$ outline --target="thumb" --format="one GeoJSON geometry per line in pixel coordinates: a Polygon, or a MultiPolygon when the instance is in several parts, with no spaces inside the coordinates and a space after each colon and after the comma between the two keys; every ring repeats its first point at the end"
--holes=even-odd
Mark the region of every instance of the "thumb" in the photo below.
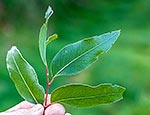
{"type": "Polygon", "coordinates": [[[34,105],[32,108],[28,109],[19,109],[11,112],[7,112],[7,113],[1,115],[43,115],[44,108],[43,107],[41,104],[36,104],[38,105],[34,105]]]}
{"type": "Polygon", "coordinates": [[[64,115],[65,113],[65,109],[61,104],[55,103],[57,104],[54,104],[48,107],[45,111],[45,115],[64,115]]]}

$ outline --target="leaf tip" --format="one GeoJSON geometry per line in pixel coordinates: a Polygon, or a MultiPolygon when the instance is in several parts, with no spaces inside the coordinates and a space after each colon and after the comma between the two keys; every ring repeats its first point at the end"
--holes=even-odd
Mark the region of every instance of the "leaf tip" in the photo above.
{"type": "Polygon", "coordinates": [[[117,31],[112,31],[111,33],[116,35],[118,39],[119,35],[120,37],[121,30],[115,30],[117,31]]]}
{"type": "Polygon", "coordinates": [[[121,33],[121,29],[117,30],[115,31],[118,31],[120,33],[121,33]]]}
{"type": "Polygon", "coordinates": [[[119,85],[115,85],[117,84],[111,86],[122,89],[123,93],[126,89],[126,88],[119,85]]]}
{"type": "Polygon", "coordinates": [[[126,91],[126,88],[118,85],[114,85],[113,87],[119,88],[119,89],[121,93],[121,95],[120,100],[119,98],[116,102],[121,100],[125,97],[123,96],[125,91],[126,91]]]}
{"type": "Polygon", "coordinates": [[[8,51],[7,56],[11,53],[12,53],[18,48],[16,46],[12,46],[10,50],[8,51]]]}
{"type": "Polygon", "coordinates": [[[13,51],[17,49],[17,47],[16,46],[12,46],[11,50],[13,51]]]}
{"type": "Polygon", "coordinates": [[[51,7],[52,6],[48,6],[48,8],[45,14],[45,19],[48,20],[53,13],[53,11],[51,7]]]}

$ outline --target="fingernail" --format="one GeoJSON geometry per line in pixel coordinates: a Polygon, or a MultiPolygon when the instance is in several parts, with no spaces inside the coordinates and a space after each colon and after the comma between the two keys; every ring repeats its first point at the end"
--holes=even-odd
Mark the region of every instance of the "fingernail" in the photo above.
{"type": "Polygon", "coordinates": [[[36,104],[32,109],[32,111],[38,111],[44,107],[40,104],[36,104]]]}

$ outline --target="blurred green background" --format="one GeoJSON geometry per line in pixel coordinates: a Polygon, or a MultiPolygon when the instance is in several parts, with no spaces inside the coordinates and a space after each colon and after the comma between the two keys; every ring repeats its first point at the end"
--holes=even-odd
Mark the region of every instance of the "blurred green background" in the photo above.
{"type": "Polygon", "coordinates": [[[0,60],[1,58],[0,67],[0,111],[5,110],[23,100],[19,95],[7,72],[5,60],[7,52],[11,47],[12,45],[16,45],[20,50],[27,61],[35,68],[40,80],[40,84],[45,85],[45,69],[39,55],[38,44],[38,34],[41,26],[44,21],[44,14],[48,5],[51,5],[54,11],[54,15],[50,18],[48,34],[58,33],[59,37],[53,44],[49,45],[47,55],[49,63],[57,51],[67,44],[71,43],[90,36],[97,35],[114,30],[121,29],[121,35],[113,48],[91,67],[87,70],[78,75],[71,77],[61,77],[56,79],[52,86],[51,90],[63,84],[74,82],[95,85],[102,83],[107,83],[109,82],[123,86],[127,89],[124,95],[124,99],[117,103],[109,105],[101,105],[90,108],[77,108],[66,106],[67,111],[75,115],[143,115],[150,115],[150,40],[150,0],[29,0],[31,1],[23,0],[0,0],[0,60]]]}

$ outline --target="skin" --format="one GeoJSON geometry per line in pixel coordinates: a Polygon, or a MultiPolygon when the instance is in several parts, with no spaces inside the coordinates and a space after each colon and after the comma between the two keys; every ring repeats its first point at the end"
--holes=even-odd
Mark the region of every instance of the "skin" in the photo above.
{"type": "MultiPolygon", "coordinates": [[[[0,115],[43,115],[44,111],[44,109],[42,105],[41,104],[37,104],[35,105],[26,101],[24,101],[15,106],[4,112],[0,113],[0,115]]],[[[55,103],[57,104],[54,104],[48,107],[45,111],[45,115],[70,115],[72,114],[66,113],[65,114],[65,110],[64,108],[61,104],[55,103]]]]}
{"type": "MultiPolygon", "coordinates": [[[[13,107],[9,109],[4,112],[0,113],[0,115],[43,115],[44,112],[44,107],[40,104],[33,104],[29,102],[25,101],[22,102],[13,107]]],[[[53,104],[47,108],[46,107],[45,113],[44,115],[72,115],[69,113],[65,113],[65,108],[60,104],[56,103],[54,104],[53,104]]],[[[48,104],[50,103],[49,101],[48,104]]],[[[50,96],[49,97],[50,99],[50,96]]]]}

